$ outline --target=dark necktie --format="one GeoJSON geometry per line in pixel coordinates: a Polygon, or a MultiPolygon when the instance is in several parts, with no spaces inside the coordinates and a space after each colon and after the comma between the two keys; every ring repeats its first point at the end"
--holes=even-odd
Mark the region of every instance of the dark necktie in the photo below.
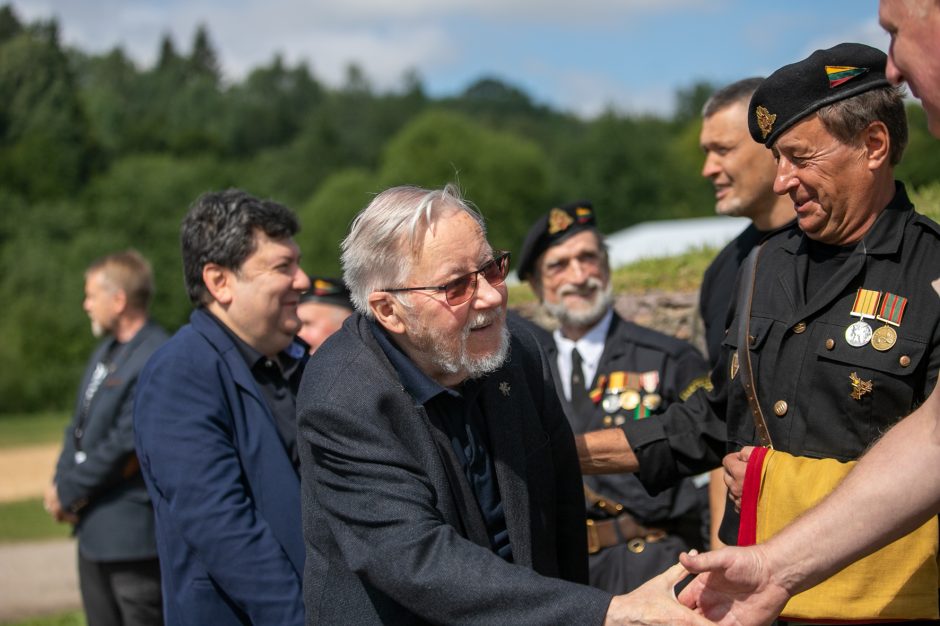
{"type": "Polygon", "coordinates": [[[571,352],[571,363],[572,367],[571,376],[571,405],[577,415],[583,417],[587,417],[593,409],[593,404],[586,389],[585,379],[583,371],[581,356],[576,348],[571,352]]]}

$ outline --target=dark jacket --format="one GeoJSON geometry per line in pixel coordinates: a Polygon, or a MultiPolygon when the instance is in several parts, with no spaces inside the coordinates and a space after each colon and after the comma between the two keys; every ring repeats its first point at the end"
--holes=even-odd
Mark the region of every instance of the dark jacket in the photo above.
{"type": "Polygon", "coordinates": [[[479,394],[488,418],[489,452],[493,457],[514,560],[511,565],[490,550],[486,528],[470,487],[448,439],[400,384],[397,374],[376,341],[366,319],[355,313],[319,350],[305,371],[298,406],[307,564],[304,589],[308,624],[459,623],[493,624],[603,623],[611,595],[578,584],[588,580],[580,474],[572,434],[558,403],[548,369],[532,337],[522,331],[512,339],[509,362],[485,379],[479,394]]]}
{"type": "MultiPolygon", "coordinates": [[[[797,455],[846,461],[859,457],[884,431],[919,405],[933,389],[940,366],[940,303],[931,285],[940,264],[940,226],[914,211],[900,183],[894,198],[837,272],[815,293],[805,295],[805,278],[809,261],[807,240],[799,230],[783,230],[767,240],[760,256],[751,312],[751,358],[761,404],[775,448],[797,455]],[[845,328],[859,319],[850,315],[858,288],[894,293],[909,300],[899,329],[897,344],[887,351],[877,351],[870,344],[855,348],[845,341],[845,328]],[[852,376],[872,384],[871,390],[854,399],[852,376]]],[[[720,462],[723,452],[759,443],[738,370],[732,367],[741,312],[736,310],[713,376],[714,392],[694,394],[685,404],[671,408],[658,423],[630,423],[623,427],[640,461],[639,477],[650,490],[662,490],[680,477],[720,462]],[[722,428],[727,414],[727,432],[722,428]]],[[[869,319],[873,329],[885,324],[869,319]]],[[[724,534],[723,539],[732,542],[735,536],[724,534]]]]}
{"type": "Polygon", "coordinates": [[[152,353],[168,338],[167,333],[155,323],[148,321],[127,344],[115,348],[110,370],[98,388],[83,417],[85,395],[97,365],[115,342],[113,337],[101,342],[90,358],[80,385],[73,418],[66,430],[54,478],[63,509],[78,511],[79,521],[75,529],[81,554],[91,561],[117,561],[155,558],[157,554],[154,532],[154,514],[142,477],[137,468],[134,452],[133,401],[139,374],[152,353]],[[77,464],[75,430],[81,428],[80,447],[86,460],[77,464]]]}
{"type": "Polygon", "coordinates": [[[193,311],[189,323],[153,356],[141,375],[135,410],[136,443],[141,466],[155,508],[164,595],[164,611],[167,624],[217,625],[246,623],[287,625],[303,623],[301,580],[304,557],[301,527],[299,478],[278,434],[273,417],[245,361],[229,336],[204,310],[193,311]]]}
{"type": "MultiPolygon", "coordinates": [[[[666,529],[670,533],[664,540],[646,545],[642,552],[630,551],[625,542],[603,550],[590,561],[592,583],[614,593],[631,591],[650,578],[676,563],[680,552],[693,548],[702,549],[707,538],[707,490],[686,479],[654,496],[649,494],[635,475],[619,473],[585,477],[585,482],[598,494],[621,504],[640,523],[646,526],[666,529]]],[[[601,379],[608,379],[613,372],[641,373],[654,372],[658,373],[658,383],[647,392],[638,385],[631,391],[658,394],[660,401],[645,419],[655,420],[669,406],[708,383],[708,368],[701,354],[688,343],[627,321],[614,313],[595,377],[588,388],[595,389],[601,379]]],[[[600,401],[589,414],[579,414],[563,396],[559,394],[574,432],[578,434],[615,426],[617,421],[634,419],[638,412],[625,410],[605,411],[600,401]]],[[[550,364],[556,387],[561,389],[557,366],[558,350],[552,334],[535,326],[534,334],[539,338],[550,364]]]]}

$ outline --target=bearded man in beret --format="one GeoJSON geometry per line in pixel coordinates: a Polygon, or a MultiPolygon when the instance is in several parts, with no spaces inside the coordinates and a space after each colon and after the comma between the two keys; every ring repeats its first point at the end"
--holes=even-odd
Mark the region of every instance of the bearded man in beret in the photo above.
{"type": "MultiPolygon", "coordinates": [[[[528,232],[521,250],[518,275],[529,284],[559,328],[550,333],[532,324],[532,330],[547,354],[555,386],[574,434],[605,428],[615,428],[629,420],[653,419],[673,403],[681,401],[699,387],[708,384],[708,368],[702,355],[689,343],[627,321],[614,311],[608,251],[597,225],[593,205],[587,199],[555,207],[537,219],[528,232]]],[[[613,593],[629,592],[673,565],[681,552],[706,546],[708,531],[707,476],[681,480],[676,486],[651,497],[636,477],[627,473],[585,477],[590,584],[613,593]]]]}

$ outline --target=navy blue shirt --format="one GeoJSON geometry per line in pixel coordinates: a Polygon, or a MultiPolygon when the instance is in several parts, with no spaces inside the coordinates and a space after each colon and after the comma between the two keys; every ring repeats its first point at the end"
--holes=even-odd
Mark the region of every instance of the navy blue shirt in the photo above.
{"type": "Polygon", "coordinates": [[[461,383],[457,389],[444,387],[422,372],[406,354],[402,352],[376,323],[372,321],[371,328],[378,343],[395,369],[403,386],[416,402],[424,407],[431,422],[439,426],[448,437],[457,458],[474,493],[482,516],[486,525],[492,551],[512,563],[512,551],[492,457],[488,453],[489,443],[485,417],[479,399],[480,381],[470,380],[461,383]]]}
{"type": "Polygon", "coordinates": [[[295,469],[299,471],[299,455],[297,447],[296,399],[305,363],[306,350],[297,340],[277,355],[277,359],[269,359],[244,341],[224,323],[207,310],[209,317],[217,323],[230,337],[247,364],[275,420],[275,424],[286,451],[295,469]]]}

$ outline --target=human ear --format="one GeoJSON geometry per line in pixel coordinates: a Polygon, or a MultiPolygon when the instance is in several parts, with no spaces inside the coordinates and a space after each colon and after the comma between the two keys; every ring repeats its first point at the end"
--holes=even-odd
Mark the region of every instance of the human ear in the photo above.
{"type": "Polygon", "coordinates": [[[373,292],[369,295],[368,302],[369,307],[376,321],[389,332],[396,334],[403,334],[405,331],[405,324],[400,313],[402,305],[390,292],[373,292]]]}
{"type": "Polygon", "coordinates": [[[232,278],[231,271],[215,263],[208,263],[204,265],[202,275],[203,281],[207,289],[215,300],[223,305],[227,305],[231,303],[232,299],[232,291],[231,286],[232,278]]]}

